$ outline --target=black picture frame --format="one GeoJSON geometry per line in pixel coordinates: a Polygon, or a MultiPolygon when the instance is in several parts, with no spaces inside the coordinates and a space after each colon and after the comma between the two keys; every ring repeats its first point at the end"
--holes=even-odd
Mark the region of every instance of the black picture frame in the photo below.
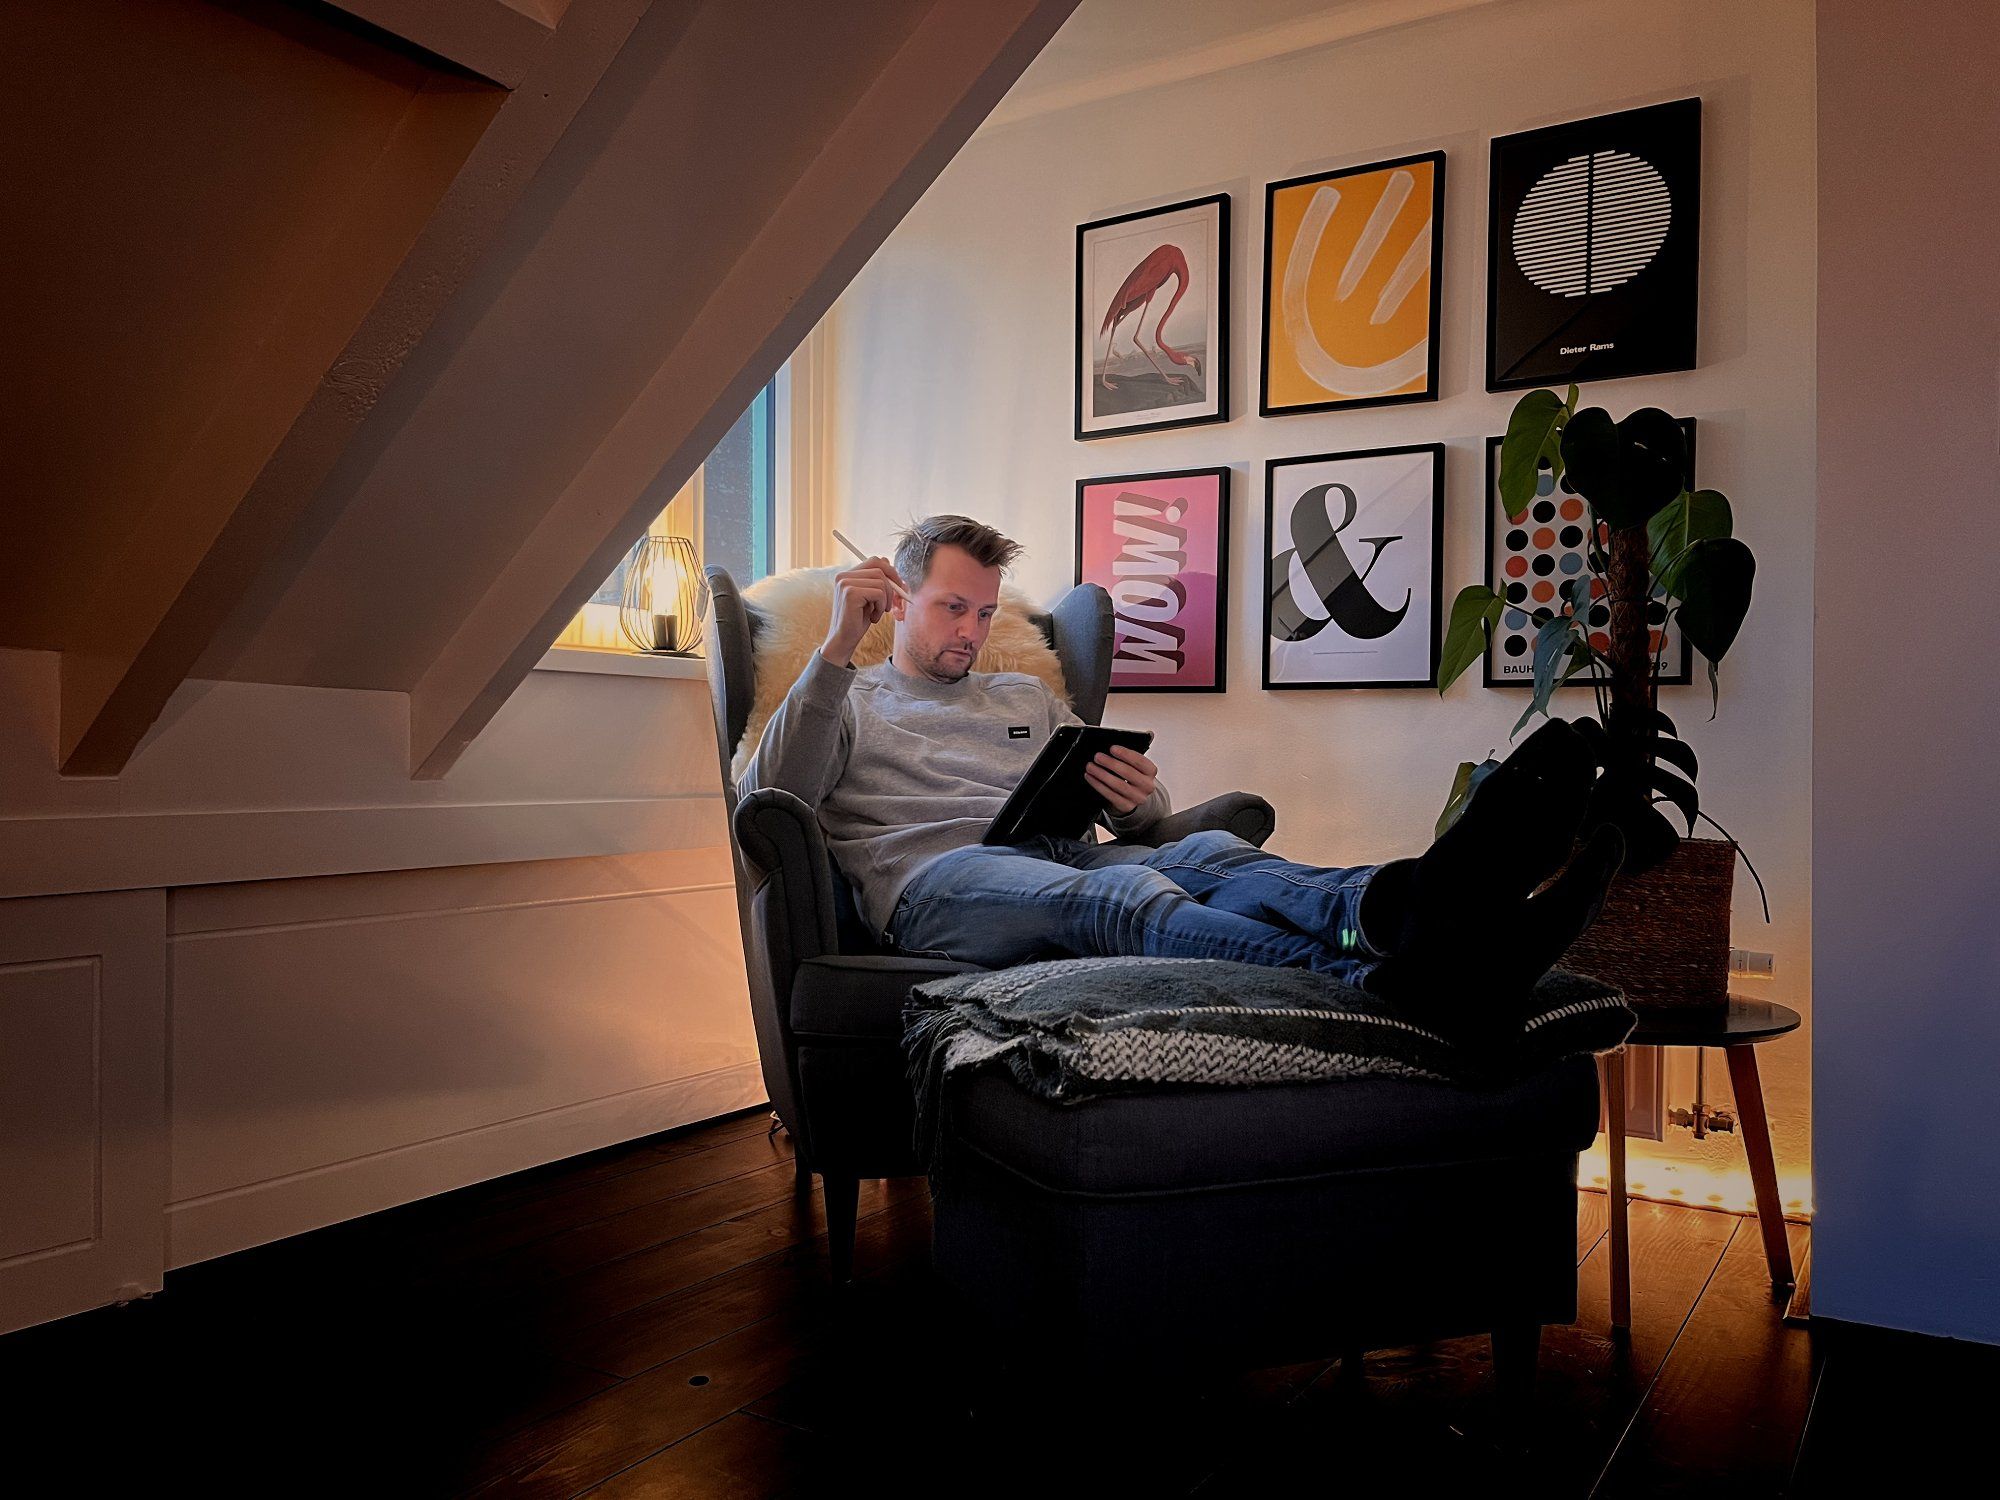
{"type": "Polygon", "coordinates": [[[1701,99],[1692,97],[1495,138],[1490,144],[1486,388],[1501,391],[1630,377],[1696,368],[1698,360],[1701,99]],[[1524,208],[1530,216],[1520,254],[1509,252],[1524,208]],[[1598,209],[1618,217],[1600,233],[1598,209]]]}
{"type": "Polygon", "coordinates": [[[1262,686],[1265,691],[1312,690],[1435,689],[1441,647],[1443,544],[1446,447],[1440,442],[1290,456],[1265,461],[1262,614],[1262,686]],[[1300,465],[1398,456],[1423,453],[1431,459],[1430,553],[1427,580],[1429,591],[1427,669],[1422,677],[1368,681],[1272,681],[1273,555],[1276,476],[1283,469],[1300,465]]]}
{"type": "Polygon", "coordinates": [[[1085,500],[1089,488],[1111,484],[1209,477],[1217,480],[1215,617],[1213,623],[1215,678],[1213,684],[1189,685],[1168,684],[1160,685],[1120,684],[1116,682],[1116,628],[1114,623],[1112,682],[1108,691],[1118,693],[1192,694],[1223,693],[1227,691],[1232,469],[1225,465],[1080,478],[1075,483],[1076,515],[1074,583],[1084,583],[1085,500]]]}
{"type": "Polygon", "coordinates": [[[1303,175],[1266,184],[1264,199],[1264,241],[1260,295],[1259,416],[1269,417],[1355,409],[1439,400],[1446,154],[1441,149],[1303,175]],[[1427,319],[1427,363],[1424,390],[1377,396],[1347,397],[1315,402],[1274,405],[1270,393],[1275,237],[1272,231],[1274,204],[1280,192],[1375,172],[1382,172],[1419,163],[1432,165],[1432,210],[1427,319]]]}
{"type": "Polygon", "coordinates": [[[1230,367],[1231,244],[1230,194],[1218,193],[1079,224],[1075,232],[1075,322],[1073,334],[1073,436],[1080,442],[1229,421],[1230,367]],[[1214,309],[1215,337],[1209,353],[1213,410],[1173,416],[1174,407],[1162,408],[1170,414],[1156,421],[1133,420],[1115,426],[1086,428],[1085,392],[1093,373],[1095,338],[1087,357],[1083,333],[1090,320],[1089,290],[1086,284],[1086,247],[1091,234],[1144,220],[1212,206],[1216,212],[1216,273],[1210,301],[1214,309]]]}
{"type": "MultiPolygon", "coordinates": [[[[1496,541],[1503,512],[1498,497],[1498,473],[1503,437],[1489,437],[1486,446],[1484,479],[1485,519],[1483,531],[1484,580],[1488,589],[1501,589],[1496,562],[1496,541]]],[[[1481,655],[1482,684],[1489,688],[1532,690],[1533,677],[1500,678],[1494,671],[1495,651],[1500,649],[1498,627],[1489,631],[1487,644],[1481,655]]],[[[1660,686],[1684,686],[1692,683],[1692,647],[1684,632],[1679,632],[1678,665],[1656,679],[1660,686]]],[[[1685,436],[1688,468],[1685,484],[1692,489],[1696,460],[1696,418],[1679,419],[1685,436]]],[[[1595,667],[1570,679],[1563,687],[1587,687],[1606,680],[1595,667]]]]}

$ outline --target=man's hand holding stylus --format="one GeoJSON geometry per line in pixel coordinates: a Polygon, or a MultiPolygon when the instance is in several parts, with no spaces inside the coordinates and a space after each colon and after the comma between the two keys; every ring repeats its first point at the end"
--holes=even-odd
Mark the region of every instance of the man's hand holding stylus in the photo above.
{"type": "Polygon", "coordinates": [[[1113,812],[1120,814],[1130,813],[1145,803],[1155,790],[1158,767],[1146,757],[1125,745],[1113,745],[1106,751],[1097,753],[1084,769],[1085,780],[1103,796],[1113,812]]]}
{"type": "Polygon", "coordinates": [[[834,599],[828,633],[819,653],[830,664],[843,667],[851,664],[852,656],[867,631],[888,612],[903,582],[892,563],[877,555],[836,574],[834,599]]]}

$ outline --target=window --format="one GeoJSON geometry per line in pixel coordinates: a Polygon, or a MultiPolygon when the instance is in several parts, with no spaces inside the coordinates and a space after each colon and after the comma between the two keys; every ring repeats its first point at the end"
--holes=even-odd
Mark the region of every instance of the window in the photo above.
{"type": "MultiPolygon", "coordinates": [[[[778,569],[780,415],[788,382],[785,371],[761,389],[700,467],[647,529],[650,535],[675,534],[691,538],[703,564],[725,566],[742,586],[778,569]]],[[[620,631],[619,608],[628,561],[621,562],[556,641],[556,646],[625,651],[631,648],[620,631]]]]}
{"type": "Polygon", "coordinates": [[[772,573],[777,521],[775,472],[777,387],[776,379],[759,391],[748,409],[712,451],[702,467],[701,519],[703,535],[696,540],[704,563],[726,567],[739,584],[747,584],[772,573]]]}

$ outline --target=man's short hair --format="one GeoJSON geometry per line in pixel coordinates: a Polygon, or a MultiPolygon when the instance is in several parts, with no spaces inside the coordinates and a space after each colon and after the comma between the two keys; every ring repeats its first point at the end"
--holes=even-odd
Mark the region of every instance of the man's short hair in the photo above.
{"type": "Polygon", "coordinates": [[[930,515],[913,521],[897,534],[893,563],[907,586],[913,590],[920,587],[927,575],[933,556],[940,546],[955,546],[965,551],[980,565],[1004,570],[1014,562],[1022,550],[1020,545],[990,526],[964,515],[930,515]]]}

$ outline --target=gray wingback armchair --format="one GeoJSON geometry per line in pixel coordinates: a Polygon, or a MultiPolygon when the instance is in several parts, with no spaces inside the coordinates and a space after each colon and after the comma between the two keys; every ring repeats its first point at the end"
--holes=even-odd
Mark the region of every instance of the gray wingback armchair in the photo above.
{"type": "MultiPolygon", "coordinates": [[[[913,1107],[900,1046],[902,1006],[912,985],[974,966],[902,955],[883,946],[857,917],[850,891],[828,854],[815,812],[793,794],[769,788],[738,797],[729,768],[754,702],[757,616],[725,568],[708,567],[712,604],[708,670],[755,1028],[770,1102],[794,1139],[800,1173],[821,1176],[834,1280],[849,1278],[860,1179],[921,1174],[913,1143],[913,1107]]],[[[1089,723],[1101,722],[1112,667],[1113,621],[1109,596],[1096,585],[1077,585],[1035,621],[1057,653],[1076,714],[1089,723]]],[[[1260,846],[1274,829],[1274,811],[1262,797],[1235,792],[1174,814],[1147,832],[1144,842],[1159,844],[1205,829],[1226,829],[1260,846]]]]}

